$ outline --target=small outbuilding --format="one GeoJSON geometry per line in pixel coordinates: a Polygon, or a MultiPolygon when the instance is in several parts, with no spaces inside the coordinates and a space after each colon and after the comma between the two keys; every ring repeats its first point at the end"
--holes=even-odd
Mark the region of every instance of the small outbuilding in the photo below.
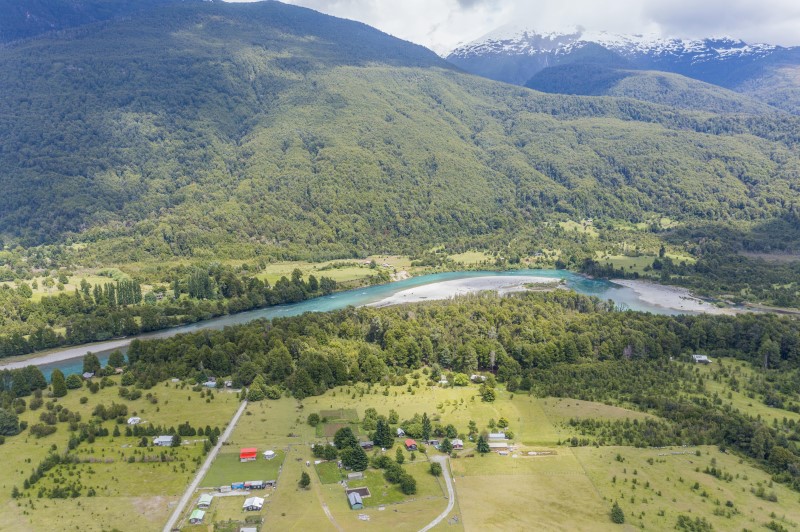
{"type": "Polygon", "coordinates": [[[94,377],[95,373],[91,372],[84,372],[82,375],[83,379],[88,380],[94,377]]]}
{"type": "Polygon", "coordinates": [[[361,496],[358,492],[351,492],[347,494],[348,500],[351,510],[359,510],[363,509],[364,505],[363,504],[363,500],[361,496]]]}
{"type": "Polygon", "coordinates": [[[405,436],[405,432],[402,428],[398,428],[397,427],[396,432],[397,437],[401,437],[405,436]]]}
{"type": "Polygon", "coordinates": [[[244,489],[248,490],[257,489],[264,489],[266,486],[266,482],[262,480],[259,480],[255,481],[248,481],[244,482],[244,489]]]}
{"type": "Polygon", "coordinates": [[[128,417],[127,424],[130,425],[136,425],[141,423],[141,418],[139,417],[130,417],[129,419],[128,417]]]}
{"type": "Polygon", "coordinates": [[[364,450],[370,450],[374,448],[374,442],[372,441],[362,441],[364,442],[359,442],[360,447],[364,450]]]}
{"type": "Polygon", "coordinates": [[[167,435],[162,435],[154,438],[153,443],[154,446],[160,446],[167,447],[172,445],[173,440],[173,436],[167,435]]]}
{"type": "Polygon", "coordinates": [[[203,520],[205,515],[205,511],[199,509],[195,509],[191,514],[189,520],[190,524],[201,524],[203,520]]]}
{"type": "Polygon", "coordinates": [[[275,458],[276,457],[276,453],[274,451],[270,450],[266,450],[263,454],[263,457],[267,460],[271,460],[275,458]]]}
{"type": "Polygon", "coordinates": [[[209,494],[204,494],[200,496],[197,506],[201,509],[205,509],[209,508],[213,500],[213,496],[209,494]]]}
{"type": "Polygon", "coordinates": [[[694,363],[706,364],[710,364],[711,360],[706,356],[708,355],[693,354],[695,355],[692,355],[694,363]]]}
{"type": "Polygon", "coordinates": [[[505,440],[506,438],[506,434],[502,432],[497,432],[499,433],[489,433],[488,437],[490,441],[491,440],[505,440]]]}
{"type": "Polygon", "coordinates": [[[244,462],[255,461],[257,458],[257,448],[242,448],[240,451],[240,462],[244,462]]]}
{"type": "Polygon", "coordinates": [[[351,472],[353,473],[348,473],[347,477],[348,481],[353,480],[361,480],[365,477],[364,476],[363,472],[351,472]]]}
{"type": "Polygon", "coordinates": [[[246,499],[243,505],[243,510],[248,511],[259,511],[263,508],[264,502],[264,498],[258,497],[251,497],[246,499]]]}
{"type": "Polygon", "coordinates": [[[207,381],[202,384],[202,385],[207,388],[216,388],[217,384],[215,381],[207,381]]]}
{"type": "Polygon", "coordinates": [[[463,450],[464,445],[463,440],[459,439],[453,439],[451,440],[452,448],[455,450],[463,450]]]}
{"type": "Polygon", "coordinates": [[[415,440],[409,438],[405,440],[405,446],[408,451],[416,451],[417,449],[417,444],[415,440]]]}

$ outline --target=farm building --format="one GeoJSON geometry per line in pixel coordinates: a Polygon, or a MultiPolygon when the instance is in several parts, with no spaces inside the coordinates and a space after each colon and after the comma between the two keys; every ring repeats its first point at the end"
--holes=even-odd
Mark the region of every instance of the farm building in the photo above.
{"type": "Polygon", "coordinates": [[[128,417],[127,424],[130,425],[136,425],[141,423],[141,418],[139,417],[130,417],[129,419],[128,417]]]}
{"type": "Polygon", "coordinates": [[[191,514],[189,520],[190,524],[198,524],[202,523],[205,515],[205,511],[199,509],[195,509],[191,514]]]}
{"type": "Polygon", "coordinates": [[[267,485],[266,481],[260,480],[255,481],[247,481],[243,483],[243,487],[247,490],[258,489],[264,489],[267,485]]]}
{"type": "Polygon", "coordinates": [[[417,444],[415,440],[409,438],[404,441],[406,448],[408,451],[416,451],[417,449],[417,444]]]}
{"type": "Polygon", "coordinates": [[[374,442],[370,441],[359,442],[360,447],[365,450],[369,450],[373,449],[374,445],[374,442]]]}
{"type": "Polygon", "coordinates": [[[505,433],[499,432],[497,433],[489,433],[488,437],[490,441],[491,440],[503,440],[507,439],[505,433]]]}
{"type": "Polygon", "coordinates": [[[263,455],[266,460],[271,460],[275,458],[276,457],[276,453],[275,452],[271,450],[268,450],[264,452],[263,455]]]}
{"type": "Polygon", "coordinates": [[[173,437],[168,435],[161,435],[163,436],[158,436],[154,438],[153,443],[154,446],[172,446],[173,437]]]}
{"type": "Polygon", "coordinates": [[[486,380],[486,376],[484,376],[476,374],[472,374],[469,379],[474,382],[485,382],[486,380]]]}
{"type": "Polygon", "coordinates": [[[209,508],[213,500],[213,496],[209,494],[203,494],[199,499],[197,506],[201,509],[205,509],[209,508]]]}
{"type": "Polygon", "coordinates": [[[508,447],[507,443],[503,442],[489,442],[488,444],[490,451],[496,452],[497,451],[504,451],[508,449],[508,447]]]}
{"type": "Polygon", "coordinates": [[[405,432],[402,428],[398,428],[397,427],[396,432],[397,437],[401,437],[405,436],[405,432]]]}
{"type": "Polygon", "coordinates": [[[459,439],[453,439],[452,441],[451,439],[452,448],[455,450],[462,450],[464,446],[463,440],[459,439]]]}
{"type": "Polygon", "coordinates": [[[264,498],[258,497],[251,497],[246,499],[243,505],[243,510],[248,511],[259,511],[263,508],[264,502],[264,498]]]}
{"type": "Polygon", "coordinates": [[[242,448],[240,451],[240,462],[244,462],[255,461],[257,457],[257,448],[242,448]]]}
{"type": "Polygon", "coordinates": [[[364,507],[362,498],[360,494],[356,492],[351,492],[347,495],[349,504],[352,510],[360,510],[364,507]]]}
{"type": "Polygon", "coordinates": [[[216,388],[217,384],[215,381],[207,381],[202,384],[202,385],[207,388],[216,388]]]}
{"type": "Polygon", "coordinates": [[[692,356],[695,363],[707,364],[711,364],[711,360],[705,355],[694,354],[692,356]]]}

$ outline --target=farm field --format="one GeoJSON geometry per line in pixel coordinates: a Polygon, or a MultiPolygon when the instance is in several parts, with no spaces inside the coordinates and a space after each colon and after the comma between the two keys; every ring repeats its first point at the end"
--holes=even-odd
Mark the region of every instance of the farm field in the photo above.
{"type": "Polygon", "coordinates": [[[232,449],[228,447],[224,452],[220,452],[208,473],[200,483],[200,487],[218,487],[241,481],[262,480],[276,480],[285,455],[284,451],[280,450],[276,451],[276,456],[271,460],[267,460],[261,455],[266,448],[259,448],[256,462],[240,462],[238,449],[232,449]]]}

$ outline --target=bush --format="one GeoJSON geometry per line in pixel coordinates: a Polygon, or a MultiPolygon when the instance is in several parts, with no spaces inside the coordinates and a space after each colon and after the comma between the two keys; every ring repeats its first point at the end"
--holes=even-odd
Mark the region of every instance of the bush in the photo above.
{"type": "Polygon", "coordinates": [[[417,490],[416,481],[411,475],[405,473],[400,480],[400,486],[401,490],[404,494],[409,495],[415,494],[417,490]]]}
{"type": "Polygon", "coordinates": [[[622,524],[625,522],[625,518],[623,510],[619,506],[617,502],[615,501],[612,506],[610,513],[610,517],[612,522],[618,524],[622,524]]]}
{"type": "Polygon", "coordinates": [[[77,374],[70,374],[66,379],[66,387],[69,389],[79,389],[83,387],[83,381],[81,377],[77,374]]]}
{"type": "Polygon", "coordinates": [[[307,421],[307,422],[310,426],[315,427],[320,423],[320,418],[319,414],[315,413],[313,413],[308,416],[307,421]]]}
{"type": "Polygon", "coordinates": [[[52,434],[56,432],[56,427],[51,425],[47,425],[40,423],[30,427],[30,433],[37,438],[45,437],[52,434]]]}
{"type": "Polygon", "coordinates": [[[430,465],[430,473],[434,476],[436,477],[441,476],[442,472],[442,465],[436,462],[432,462],[430,465]]]}

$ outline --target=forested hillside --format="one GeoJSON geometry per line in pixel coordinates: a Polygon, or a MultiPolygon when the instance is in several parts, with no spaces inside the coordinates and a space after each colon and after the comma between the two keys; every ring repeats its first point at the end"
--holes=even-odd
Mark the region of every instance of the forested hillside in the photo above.
{"type": "Polygon", "coordinates": [[[0,234],[28,245],[46,242],[89,242],[104,260],[129,261],[175,256],[196,257],[267,255],[284,258],[358,257],[373,251],[416,251],[447,241],[487,242],[553,219],[595,217],[645,223],[666,216],[680,223],[731,221],[746,229],[786,214],[797,200],[799,122],[796,117],[737,114],[707,114],[621,98],[593,98],[546,95],[461,74],[424,48],[394,39],[366,26],[271,2],[254,4],[189,3],[156,8],[125,18],[21,42],[0,48],[0,142],[0,234]]]}

